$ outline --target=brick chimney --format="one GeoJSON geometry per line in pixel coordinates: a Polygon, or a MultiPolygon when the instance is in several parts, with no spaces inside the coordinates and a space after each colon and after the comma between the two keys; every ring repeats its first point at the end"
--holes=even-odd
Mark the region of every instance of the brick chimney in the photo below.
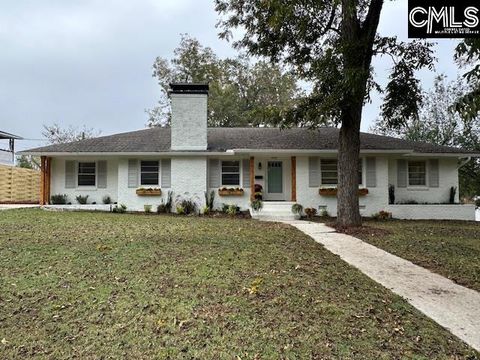
{"type": "Polygon", "coordinates": [[[202,83],[170,83],[171,115],[171,150],[198,151],[207,149],[207,112],[208,84],[202,83]]]}

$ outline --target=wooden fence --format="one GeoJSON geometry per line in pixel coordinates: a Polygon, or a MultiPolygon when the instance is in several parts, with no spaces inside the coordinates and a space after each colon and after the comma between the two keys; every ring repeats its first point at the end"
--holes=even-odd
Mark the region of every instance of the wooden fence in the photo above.
{"type": "Polygon", "coordinates": [[[40,200],[40,181],[41,175],[40,171],[33,170],[4,165],[0,165],[0,203],[25,203],[38,204],[40,200]]]}

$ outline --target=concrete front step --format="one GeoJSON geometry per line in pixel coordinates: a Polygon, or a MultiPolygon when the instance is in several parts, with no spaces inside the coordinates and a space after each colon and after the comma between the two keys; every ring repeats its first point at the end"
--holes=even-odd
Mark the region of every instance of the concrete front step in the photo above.
{"type": "Polygon", "coordinates": [[[298,217],[292,213],[291,208],[294,203],[293,202],[275,201],[265,201],[261,210],[257,212],[250,210],[252,218],[256,219],[269,221],[288,220],[294,220],[298,217]]]}

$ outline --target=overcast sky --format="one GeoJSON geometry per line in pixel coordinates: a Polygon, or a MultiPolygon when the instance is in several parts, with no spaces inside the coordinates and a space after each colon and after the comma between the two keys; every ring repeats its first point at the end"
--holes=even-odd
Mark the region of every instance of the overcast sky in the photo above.
{"type": "MultiPolygon", "coordinates": [[[[181,33],[186,33],[199,39],[201,43],[212,48],[221,57],[231,56],[235,54],[229,43],[218,39],[216,27],[217,15],[214,11],[213,2],[205,0],[36,0],[2,0],[0,7],[0,129],[34,140],[19,142],[17,150],[33,147],[40,144],[42,124],[60,123],[63,127],[71,125],[93,127],[101,131],[102,135],[144,128],[147,118],[144,110],[155,105],[160,92],[155,80],[151,76],[151,66],[156,56],[171,58],[174,48],[178,45],[181,33]]],[[[386,1],[379,31],[384,35],[397,35],[405,40],[407,36],[407,0],[386,1]]],[[[454,42],[450,40],[441,40],[437,48],[437,71],[454,78],[458,70],[452,60],[454,42]]],[[[362,129],[367,130],[378,114],[381,97],[375,96],[374,103],[366,106],[362,129]]],[[[391,66],[389,59],[381,59],[374,62],[378,81],[384,83],[388,77],[387,69],[391,66]]],[[[424,71],[421,75],[423,88],[430,88],[434,74],[424,71]]]]}

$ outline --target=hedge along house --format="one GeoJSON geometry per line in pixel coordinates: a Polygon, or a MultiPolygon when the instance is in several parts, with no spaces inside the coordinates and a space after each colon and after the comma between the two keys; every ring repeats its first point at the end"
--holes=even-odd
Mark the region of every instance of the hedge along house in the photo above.
{"type": "MultiPolygon", "coordinates": [[[[42,204],[47,204],[52,194],[65,194],[73,204],[77,195],[88,195],[89,202],[101,203],[103,197],[107,195],[120,204],[125,204],[130,211],[144,211],[144,205],[158,205],[172,190],[174,199],[179,197],[195,199],[200,209],[204,204],[204,192],[216,192],[215,206],[219,207],[223,204],[236,204],[243,209],[248,209],[256,184],[261,186],[265,208],[257,215],[291,217],[290,207],[294,202],[336,215],[336,204],[338,129],[325,127],[314,130],[303,128],[284,129],[272,128],[207,128],[207,108],[208,84],[171,84],[172,119],[170,128],[153,128],[27,150],[23,153],[42,156],[42,204]]],[[[460,219],[474,220],[474,206],[459,204],[458,190],[454,194],[451,205],[451,188],[458,189],[458,169],[476,154],[461,149],[408,141],[362,132],[359,184],[361,215],[369,216],[382,210],[391,211],[394,217],[405,218],[460,219]]]]}

